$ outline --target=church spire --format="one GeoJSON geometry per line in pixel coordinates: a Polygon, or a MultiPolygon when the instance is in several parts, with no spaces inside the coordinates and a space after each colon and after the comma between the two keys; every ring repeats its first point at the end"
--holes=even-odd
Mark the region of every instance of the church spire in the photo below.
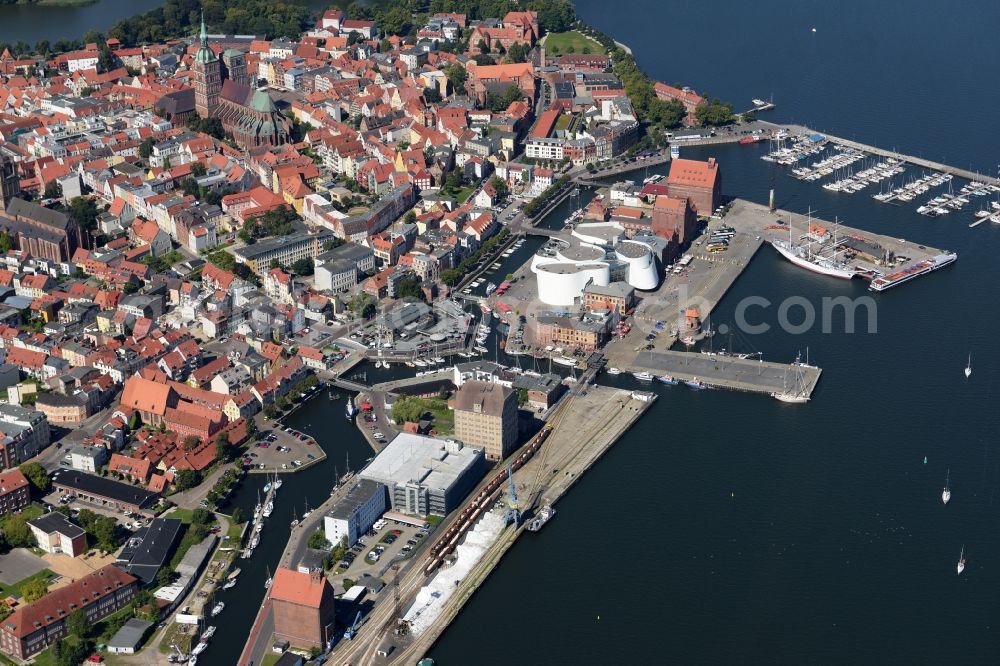
{"type": "Polygon", "coordinates": [[[200,40],[202,46],[207,46],[207,34],[204,19],[204,12],[202,9],[201,15],[201,19],[200,40]]]}

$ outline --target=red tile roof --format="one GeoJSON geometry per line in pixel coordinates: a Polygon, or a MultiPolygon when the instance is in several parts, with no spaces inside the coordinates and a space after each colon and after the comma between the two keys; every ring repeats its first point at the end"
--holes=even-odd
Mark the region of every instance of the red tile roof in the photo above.
{"type": "Polygon", "coordinates": [[[718,166],[714,158],[710,158],[706,161],[691,160],[678,158],[672,161],[668,178],[668,184],[708,188],[710,189],[714,187],[719,171],[718,166]]]}
{"type": "Polygon", "coordinates": [[[275,574],[270,593],[273,600],[283,601],[315,608],[319,608],[326,583],[325,577],[320,577],[317,582],[309,574],[286,568],[279,568],[275,574]]]}
{"type": "Polygon", "coordinates": [[[28,481],[22,472],[16,468],[11,468],[0,473],[0,496],[9,493],[28,485],[28,481]]]}
{"type": "Polygon", "coordinates": [[[113,565],[107,565],[64,587],[52,591],[38,601],[20,607],[3,622],[4,629],[10,631],[16,638],[23,638],[33,633],[42,627],[60,622],[77,609],[86,607],[107,595],[110,591],[135,583],[137,579],[113,565]]]}

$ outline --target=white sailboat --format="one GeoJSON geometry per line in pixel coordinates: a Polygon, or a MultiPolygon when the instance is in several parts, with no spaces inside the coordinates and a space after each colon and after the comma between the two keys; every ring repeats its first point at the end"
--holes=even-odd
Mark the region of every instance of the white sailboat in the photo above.
{"type": "Polygon", "coordinates": [[[970,352],[968,359],[967,365],[964,371],[965,377],[968,379],[972,373],[971,364],[971,354],[970,352]]]}
{"type": "Polygon", "coordinates": [[[941,496],[942,502],[946,505],[950,500],[951,496],[951,492],[949,487],[950,473],[950,468],[946,474],[946,483],[943,489],[941,496]]]}
{"type": "Polygon", "coordinates": [[[962,574],[965,568],[966,561],[964,557],[964,546],[963,544],[961,551],[959,560],[957,564],[957,572],[959,575],[962,574]]]}

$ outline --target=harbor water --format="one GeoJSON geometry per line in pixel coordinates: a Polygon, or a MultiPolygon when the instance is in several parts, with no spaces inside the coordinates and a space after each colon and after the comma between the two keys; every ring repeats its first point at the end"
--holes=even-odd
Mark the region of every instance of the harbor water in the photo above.
{"type": "MultiPolygon", "coordinates": [[[[761,295],[775,306],[754,311],[754,320],[772,324],[768,334],[738,337],[735,351],[762,352],[767,360],[792,361],[800,350],[825,371],[808,405],[786,405],[763,396],[656,386],[661,399],[558,504],[558,515],[540,532],[521,538],[429,653],[440,664],[492,664],[936,662],[993,663],[1000,644],[994,591],[1000,583],[1000,538],[993,526],[1000,511],[1000,447],[994,439],[1000,355],[992,339],[998,327],[994,279],[1000,229],[991,223],[968,229],[976,205],[933,220],[915,213],[917,203],[886,206],[870,199],[877,186],[856,194],[839,194],[790,178],[781,166],[773,173],[779,207],[820,217],[958,252],[955,265],[875,297],[878,333],[868,334],[863,316],[854,334],[845,334],[843,316],[833,316],[831,332],[784,333],[777,325],[777,305],[787,296],[803,296],[819,310],[822,297],[871,295],[861,281],[845,282],[803,272],[765,246],[718,307],[712,324],[732,323],[741,300],[761,295]],[[482,629],[503,642],[499,649],[482,650],[482,629]],[[949,468],[952,499],[946,507],[939,498],[949,468]],[[955,567],[963,544],[968,565],[960,578],[955,567]],[[962,373],[971,351],[973,374],[967,382],[962,373]]],[[[645,71],[668,82],[679,81],[749,108],[751,98],[773,96],[778,108],[762,118],[799,122],[843,136],[992,174],[998,159],[991,124],[997,94],[982,84],[992,74],[991,27],[1000,17],[997,5],[976,2],[895,4],[796,2],[757,3],[629,0],[613,13],[599,0],[579,0],[580,16],[631,47],[645,71]],[[957,105],[970,116],[950,124],[943,109],[957,105]]],[[[766,203],[773,166],[759,159],[767,145],[682,148],[682,157],[719,159],[726,193],[766,203]]],[[[639,385],[623,375],[600,380],[617,386],[639,385]]]]}
{"type": "MultiPolygon", "coordinates": [[[[282,475],[284,482],[274,502],[274,510],[261,532],[261,540],[250,559],[237,559],[236,564],[242,571],[237,586],[230,590],[219,592],[215,597],[226,604],[225,610],[210,622],[218,627],[207,650],[199,658],[199,662],[211,664],[236,664],[264,597],[267,572],[274,573],[289,537],[293,515],[301,519],[307,508],[313,508],[329,498],[336,472],[342,476],[348,468],[358,470],[374,454],[353,423],[343,417],[346,396],[334,401],[329,400],[327,391],[321,391],[285,420],[284,424],[314,436],[317,443],[327,454],[326,459],[299,472],[282,475]]],[[[263,487],[269,479],[264,474],[248,474],[239,491],[234,494],[230,503],[219,510],[228,514],[238,505],[244,516],[252,517],[258,494],[264,497],[263,487]]]]}

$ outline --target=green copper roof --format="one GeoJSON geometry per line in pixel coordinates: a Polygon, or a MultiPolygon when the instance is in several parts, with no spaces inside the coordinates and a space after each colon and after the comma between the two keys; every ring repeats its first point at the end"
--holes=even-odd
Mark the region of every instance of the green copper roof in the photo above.
{"type": "Polygon", "coordinates": [[[277,110],[271,99],[266,92],[259,90],[254,92],[251,102],[251,108],[255,111],[263,113],[269,113],[276,112],[277,110]]]}
{"type": "Polygon", "coordinates": [[[240,56],[245,55],[242,51],[235,49],[230,48],[225,50],[223,54],[227,57],[240,56]]]}
{"type": "Polygon", "coordinates": [[[195,62],[205,64],[215,61],[217,57],[213,51],[209,48],[206,29],[204,19],[204,14],[202,11],[200,34],[200,47],[195,56],[195,62]]]}

